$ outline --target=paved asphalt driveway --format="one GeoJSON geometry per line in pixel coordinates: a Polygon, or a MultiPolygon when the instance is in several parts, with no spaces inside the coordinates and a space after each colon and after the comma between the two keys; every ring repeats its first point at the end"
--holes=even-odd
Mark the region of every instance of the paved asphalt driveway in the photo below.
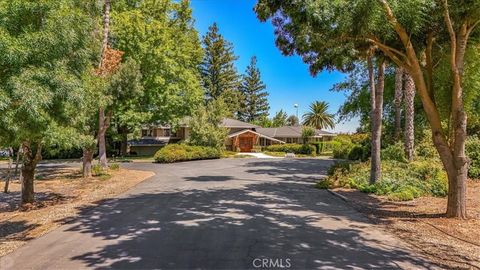
{"type": "Polygon", "coordinates": [[[0,269],[77,269],[81,268],[106,269],[242,269],[259,267],[265,269],[377,269],[404,268],[412,269],[431,268],[429,263],[411,254],[399,240],[385,233],[339,199],[325,191],[313,189],[311,184],[325,174],[332,161],[326,160],[225,159],[161,165],[157,164],[137,163],[124,165],[129,168],[153,171],[157,174],[116,199],[101,202],[99,206],[82,209],[79,217],[46,235],[29,243],[13,253],[0,259],[0,269]]]}

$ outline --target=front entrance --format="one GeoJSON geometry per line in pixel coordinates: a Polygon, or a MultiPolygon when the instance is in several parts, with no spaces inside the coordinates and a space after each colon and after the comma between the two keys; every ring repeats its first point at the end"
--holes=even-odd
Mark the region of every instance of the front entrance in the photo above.
{"type": "Polygon", "coordinates": [[[239,138],[239,147],[241,152],[251,152],[253,147],[253,138],[255,137],[246,136],[242,136],[240,137],[239,138]]]}

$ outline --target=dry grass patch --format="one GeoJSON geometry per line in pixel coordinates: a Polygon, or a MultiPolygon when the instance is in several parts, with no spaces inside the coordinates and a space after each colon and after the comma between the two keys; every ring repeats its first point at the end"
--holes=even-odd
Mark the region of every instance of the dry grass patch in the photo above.
{"type": "Polygon", "coordinates": [[[39,170],[38,178],[35,182],[36,203],[25,207],[19,207],[21,185],[18,181],[13,181],[10,185],[10,194],[0,193],[0,256],[7,254],[24,244],[29,240],[40,236],[61,225],[61,220],[77,215],[79,207],[92,205],[99,200],[111,198],[126,191],[140,182],[153,175],[153,172],[138,171],[122,169],[109,172],[111,176],[107,179],[101,176],[83,180],[77,168],[44,168],[39,170]]]}

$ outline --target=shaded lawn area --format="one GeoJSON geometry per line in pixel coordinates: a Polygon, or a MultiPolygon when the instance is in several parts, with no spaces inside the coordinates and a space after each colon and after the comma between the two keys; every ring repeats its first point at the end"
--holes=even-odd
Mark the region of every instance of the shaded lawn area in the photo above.
{"type": "MultiPolygon", "coordinates": [[[[0,192],[0,257],[18,248],[29,240],[40,236],[61,225],[59,220],[74,216],[78,213],[77,207],[88,205],[98,200],[112,197],[127,190],[141,181],[153,175],[153,173],[121,169],[110,173],[111,177],[94,177],[90,179],[82,179],[79,169],[70,166],[62,165],[58,166],[41,166],[38,170],[35,183],[35,203],[31,205],[20,207],[21,185],[18,180],[11,181],[8,195],[0,192]]],[[[6,170],[0,170],[0,176],[2,180],[6,170]]],[[[3,192],[4,180],[0,183],[3,192]]]]}
{"type": "Polygon", "coordinates": [[[447,264],[451,268],[471,269],[480,267],[480,181],[469,180],[467,190],[467,208],[469,219],[463,220],[445,218],[447,199],[435,197],[421,197],[412,201],[400,202],[388,201],[385,197],[368,194],[352,189],[335,189],[334,191],[346,197],[351,205],[357,210],[365,214],[375,222],[388,225],[387,228],[405,241],[411,244],[422,253],[428,256],[432,261],[447,264]]]}

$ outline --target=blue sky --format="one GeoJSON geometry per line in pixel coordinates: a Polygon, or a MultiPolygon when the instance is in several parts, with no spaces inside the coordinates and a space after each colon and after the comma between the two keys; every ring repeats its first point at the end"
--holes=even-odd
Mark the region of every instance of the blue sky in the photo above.
{"type": "MultiPolygon", "coordinates": [[[[336,112],[345,99],[344,94],[328,91],[334,84],[343,80],[345,75],[338,72],[325,72],[318,74],[315,78],[310,75],[307,65],[297,56],[286,57],[281,54],[274,42],[274,29],[270,22],[262,23],[257,19],[253,10],[256,0],[190,0],[196,22],[195,26],[199,32],[203,36],[213,22],[217,22],[221,34],[234,45],[234,51],[239,58],[237,62],[237,70],[243,73],[253,55],[257,56],[257,64],[261,72],[262,78],[266,85],[269,94],[270,110],[271,115],[282,109],[289,114],[297,114],[293,104],[299,104],[299,117],[308,110],[309,104],[316,100],[323,100],[329,102],[331,114],[336,112]]],[[[335,132],[354,132],[358,125],[358,120],[337,125],[335,132]]]]}

